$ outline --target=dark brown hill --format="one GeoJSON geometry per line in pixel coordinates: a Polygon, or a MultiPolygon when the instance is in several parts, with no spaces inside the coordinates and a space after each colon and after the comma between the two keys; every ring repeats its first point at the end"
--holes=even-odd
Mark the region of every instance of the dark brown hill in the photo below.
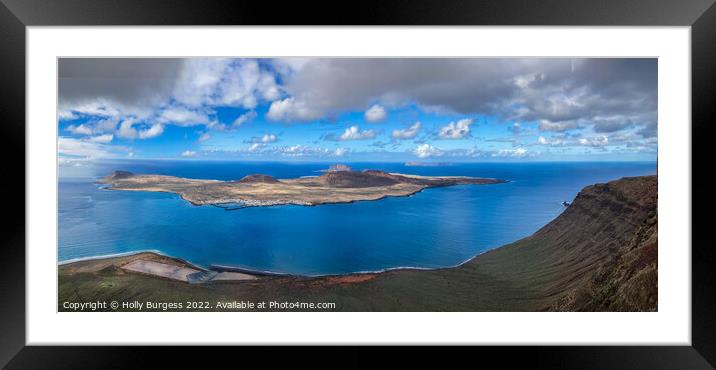
{"type": "Polygon", "coordinates": [[[105,179],[110,180],[116,180],[129,178],[134,176],[134,174],[133,173],[128,171],[117,170],[112,173],[113,174],[107,175],[105,179]]]}
{"type": "Polygon", "coordinates": [[[262,174],[252,174],[244,177],[237,182],[242,183],[277,183],[280,181],[275,178],[271,176],[262,174]]]}

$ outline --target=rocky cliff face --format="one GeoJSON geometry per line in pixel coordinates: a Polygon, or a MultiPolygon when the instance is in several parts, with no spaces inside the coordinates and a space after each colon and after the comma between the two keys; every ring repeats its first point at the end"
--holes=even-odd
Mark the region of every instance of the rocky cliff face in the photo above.
{"type": "MultiPolygon", "coordinates": [[[[530,258],[531,263],[524,265],[525,271],[537,279],[536,283],[541,283],[543,296],[537,309],[567,311],[656,311],[657,304],[657,176],[623,178],[606,184],[598,184],[584,188],[569,207],[559,217],[530,237],[504,249],[530,258]]],[[[480,257],[475,262],[480,263],[480,257]]]]}
{"type": "Polygon", "coordinates": [[[584,311],[656,311],[658,294],[657,264],[658,260],[657,225],[657,177],[629,178],[607,184],[585,188],[575,204],[575,211],[587,215],[604,226],[593,228],[595,242],[591,248],[596,256],[601,256],[599,266],[588,278],[581,281],[573,288],[563,293],[547,308],[551,310],[584,311]]]}

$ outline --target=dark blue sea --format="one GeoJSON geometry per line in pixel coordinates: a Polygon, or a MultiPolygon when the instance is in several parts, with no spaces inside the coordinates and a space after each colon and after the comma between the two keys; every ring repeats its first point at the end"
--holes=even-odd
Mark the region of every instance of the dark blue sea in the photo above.
{"type": "Polygon", "coordinates": [[[310,275],[372,271],[401,267],[437,268],[457,265],[478,254],[528,236],[563,212],[562,201],[571,201],[584,186],[628,176],[656,174],[656,162],[469,163],[428,167],[406,166],[401,163],[350,163],[354,169],[378,169],[393,172],[426,175],[457,175],[502,178],[511,182],[492,185],[467,185],[428,189],[409,197],[387,198],[383,200],[309,207],[299,206],[255,207],[229,211],[215,206],[194,206],[172,194],[105,190],[95,184],[96,179],[118,169],[141,173],[162,174],[201,179],[231,180],[253,173],[267,174],[280,178],[320,175],[329,163],[247,163],[208,161],[136,161],[105,163],[95,168],[94,178],[61,178],[59,184],[59,262],[135,251],[152,250],[187,260],[199,265],[222,264],[257,270],[310,275]]]}

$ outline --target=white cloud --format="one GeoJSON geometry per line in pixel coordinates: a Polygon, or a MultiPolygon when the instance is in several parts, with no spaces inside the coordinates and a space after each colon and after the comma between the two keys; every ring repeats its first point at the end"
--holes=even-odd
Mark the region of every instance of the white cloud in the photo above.
{"type": "Polygon", "coordinates": [[[528,156],[530,153],[525,149],[521,147],[520,148],[512,149],[501,149],[493,153],[492,152],[492,157],[503,157],[522,158],[528,156]]]}
{"type": "Polygon", "coordinates": [[[181,153],[181,155],[182,157],[191,158],[196,156],[197,154],[195,151],[187,150],[181,153]]]}
{"type": "Polygon", "coordinates": [[[249,140],[246,142],[251,143],[256,143],[265,144],[272,143],[278,141],[278,139],[277,135],[269,133],[267,133],[262,136],[258,137],[253,137],[249,140]]]}
{"type": "Polygon", "coordinates": [[[66,128],[66,131],[70,132],[76,135],[91,135],[94,133],[94,129],[85,124],[81,124],[76,126],[75,125],[71,125],[66,128]]]}
{"type": "Polygon", "coordinates": [[[111,133],[115,131],[119,122],[119,117],[113,117],[105,119],[95,122],[94,128],[96,133],[111,133]]]}
{"type": "Polygon", "coordinates": [[[392,137],[396,139],[412,139],[417,135],[420,130],[421,126],[421,122],[416,122],[408,128],[401,130],[394,130],[392,133],[392,137]]]}
{"type": "Polygon", "coordinates": [[[306,102],[302,100],[296,100],[293,96],[285,99],[272,102],[266,115],[267,118],[274,121],[282,121],[286,122],[293,121],[307,121],[320,118],[322,114],[320,111],[310,108],[306,102]]]}
{"type": "Polygon", "coordinates": [[[138,130],[134,128],[135,122],[131,119],[126,119],[120,124],[119,128],[116,133],[118,137],[126,139],[147,139],[152,138],[158,136],[162,134],[164,129],[163,125],[159,124],[155,124],[144,130],[138,130]]]}
{"type": "Polygon", "coordinates": [[[371,139],[376,136],[376,132],[372,130],[365,130],[361,131],[358,126],[351,126],[345,130],[343,134],[338,137],[338,140],[342,141],[371,139]]]}
{"type": "Polygon", "coordinates": [[[60,118],[67,117],[71,117],[78,118],[77,114],[82,115],[112,117],[120,115],[120,109],[116,103],[102,98],[84,98],[83,100],[70,103],[64,102],[60,102],[58,107],[60,118]]]}
{"type": "Polygon", "coordinates": [[[59,120],[73,120],[79,118],[79,116],[70,110],[63,109],[59,109],[61,110],[58,110],[58,116],[59,120]]]}
{"type": "Polygon", "coordinates": [[[115,117],[110,117],[110,118],[98,120],[98,121],[87,122],[79,125],[70,125],[65,128],[65,130],[73,134],[77,135],[86,136],[99,134],[112,133],[116,128],[119,119],[115,117]]]}
{"type": "Polygon", "coordinates": [[[255,111],[250,111],[243,114],[236,118],[232,124],[232,127],[237,127],[254,119],[257,115],[255,111]]]}
{"type": "Polygon", "coordinates": [[[253,144],[249,146],[248,151],[253,152],[254,152],[266,146],[262,143],[253,143],[253,144]]]}
{"type": "Polygon", "coordinates": [[[198,107],[212,100],[218,85],[221,81],[222,77],[229,66],[231,60],[222,58],[193,58],[184,60],[181,70],[174,89],[174,98],[181,103],[191,107],[198,107]]]}
{"type": "Polygon", "coordinates": [[[149,128],[145,130],[139,131],[138,135],[140,139],[147,139],[151,138],[156,137],[162,134],[164,130],[164,126],[160,124],[154,124],[149,128]]]}
{"type": "Polygon", "coordinates": [[[185,61],[174,91],[176,100],[187,106],[195,108],[207,105],[221,105],[253,109],[262,101],[271,101],[281,98],[282,92],[273,73],[262,67],[256,59],[193,58],[185,61]]]}
{"type": "Polygon", "coordinates": [[[102,134],[104,135],[100,135],[88,138],[87,141],[95,143],[108,143],[112,141],[115,135],[111,134],[102,134]]]}
{"type": "Polygon", "coordinates": [[[578,140],[579,144],[585,146],[598,147],[602,147],[608,145],[609,141],[607,136],[598,136],[600,137],[585,138],[581,138],[578,140]]]}
{"type": "Polygon", "coordinates": [[[364,115],[366,122],[374,123],[381,122],[386,119],[387,115],[385,108],[377,104],[375,104],[365,111],[364,115]]]}
{"type": "Polygon", "coordinates": [[[427,144],[422,144],[420,145],[414,150],[414,154],[420,158],[427,158],[433,156],[439,156],[443,155],[443,152],[439,149],[431,145],[426,143],[427,144]]]}
{"type": "Polygon", "coordinates": [[[210,139],[211,139],[211,135],[207,132],[206,132],[202,134],[201,134],[198,139],[198,142],[204,142],[210,139]]]}
{"type": "Polygon", "coordinates": [[[294,145],[292,146],[287,146],[270,149],[270,152],[279,154],[284,156],[291,157],[327,157],[342,156],[350,152],[345,148],[339,148],[334,150],[326,148],[315,147],[311,147],[300,145],[294,145]]]}
{"type": "Polygon", "coordinates": [[[542,145],[556,146],[560,146],[567,145],[567,141],[563,138],[555,137],[548,139],[543,136],[539,136],[537,140],[537,144],[542,145]]]}
{"type": "Polygon", "coordinates": [[[442,139],[462,139],[470,135],[470,126],[473,122],[473,119],[463,119],[455,122],[451,122],[447,125],[440,128],[439,133],[439,137],[442,139]]]}
{"type": "Polygon", "coordinates": [[[174,124],[178,126],[185,127],[200,125],[204,125],[209,123],[209,119],[207,115],[194,110],[174,106],[165,109],[159,114],[158,121],[162,123],[174,124]]]}
{"type": "Polygon", "coordinates": [[[240,106],[249,109],[255,108],[259,100],[272,101],[278,99],[281,95],[281,91],[273,74],[260,68],[258,61],[254,60],[242,60],[232,65],[232,69],[223,80],[219,88],[222,103],[227,105],[240,106]]]}
{"type": "Polygon", "coordinates": [[[130,119],[126,119],[121,123],[117,132],[117,136],[127,139],[135,139],[138,135],[137,130],[133,128],[134,121],[130,119]]]}
{"type": "Polygon", "coordinates": [[[277,141],[277,136],[274,134],[266,134],[262,136],[261,141],[263,143],[271,143],[277,141]]]}
{"type": "Polygon", "coordinates": [[[58,137],[58,153],[60,157],[69,158],[74,161],[89,161],[100,158],[105,158],[116,157],[118,152],[126,151],[126,147],[116,146],[112,146],[99,142],[95,142],[68,137],[58,137]]]}

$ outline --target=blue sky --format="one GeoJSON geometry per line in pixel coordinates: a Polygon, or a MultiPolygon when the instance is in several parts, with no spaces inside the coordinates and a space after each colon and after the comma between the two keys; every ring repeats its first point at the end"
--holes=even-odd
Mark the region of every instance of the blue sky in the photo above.
{"type": "Polygon", "coordinates": [[[59,153],[61,166],[80,166],[108,158],[147,159],[298,161],[426,161],[449,162],[486,161],[655,160],[657,151],[656,59],[386,59],[344,58],[238,59],[206,58],[198,59],[61,59],[59,66],[59,153]]]}

